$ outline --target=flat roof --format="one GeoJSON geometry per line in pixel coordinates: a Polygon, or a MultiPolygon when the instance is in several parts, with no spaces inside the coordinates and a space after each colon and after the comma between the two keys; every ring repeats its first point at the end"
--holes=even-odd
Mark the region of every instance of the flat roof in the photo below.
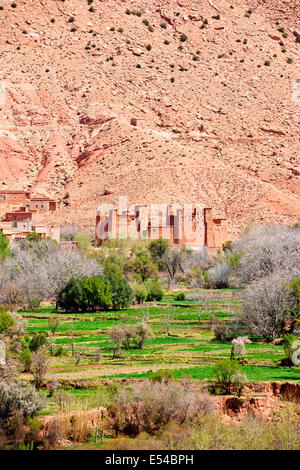
{"type": "Polygon", "coordinates": [[[30,194],[30,191],[22,190],[0,190],[0,194],[30,194]]]}

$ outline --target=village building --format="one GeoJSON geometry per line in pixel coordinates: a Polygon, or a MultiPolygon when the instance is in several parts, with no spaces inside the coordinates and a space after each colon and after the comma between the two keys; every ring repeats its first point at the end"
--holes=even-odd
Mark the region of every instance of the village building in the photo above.
{"type": "Polygon", "coordinates": [[[160,238],[168,240],[171,245],[176,246],[180,246],[185,245],[193,249],[201,249],[206,248],[209,252],[214,253],[222,249],[224,244],[227,239],[227,220],[224,218],[214,218],[212,208],[208,208],[197,206],[192,206],[190,210],[175,207],[165,206],[164,212],[155,217],[148,217],[148,208],[144,205],[136,205],[133,211],[123,211],[120,214],[116,208],[105,211],[101,208],[98,209],[96,217],[96,240],[97,246],[101,246],[104,240],[108,238],[143,238],[151,241],[160,238]]]}
{"type": "Polygon", "coordinates": [[[14,204],[14,205],[27,202],[30,198],[30,192],[26,191],[10,190],[0,190],[0,203],[10,204],[14,204]]]}
{"type": "Polygon", "coordinates": [[[0,223],[0,232],[7,236],[10,242],[10,246],[13,247],[17,246],[18,242],[23,239],[27,238],[28,234],[32,233],[36,233],[40,235],[41,239],[46,238],[50,238],[60,243],[60,227],[48,226],[43,224],[39,224],[30,220],[23,220],[25,221],[4,222],[0,223]]]}
{"type": "Polygon", "coordinates": [[[30,191],[4,190],[0,190],[0,202],[4,204],[19,205],[17,204],[23,203],[19,208],[9,212],[5,213],[5,222],[21,222],[33,219],[33,215],[38,212],[50,212],[57,210],[58,204],[55,200],[47,196],[33,196],[30,191]]]}
{"type": "Polygon", "coordinates": [[[55,211],[57,208],[57,202],[54,200],[47,197],[31,197],[27,205],[30,212],[31,211],[37,211],[42,212],[55,211]]]}
{"type": "Polygon", "coordinates": [[[26,207],[21,207],[17,210],[12,212],[7,212],[5,215],[5,222],[21,222],[29,220],[32,220],[33,214],[33,212],[26,212],[26,207]]]}

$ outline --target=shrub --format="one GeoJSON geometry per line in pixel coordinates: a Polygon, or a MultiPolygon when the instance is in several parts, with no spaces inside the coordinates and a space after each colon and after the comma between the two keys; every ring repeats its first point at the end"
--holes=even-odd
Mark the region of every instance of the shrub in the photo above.
{"type": "Polygon", "coordinates": [[[220,342],[230,342],[233,340],[232,339],[236,338],[240,335],[244,333],[243,328],[238,322],[239,321],[231,322],[227,322],[221,319],[217,319],[212,328],[215,335],[216,340],[220,342]]]}
{"type": "Polygon", "coordinates": [[[217,362],[216,366],[215,366],[213,371],[215,379],[214,389],[222,394],[229,394],[231,390],[232,382],[233,384],[233,379],[235,375],[240,369],[239,365],[235,362],[228,359],[224,359],[217,362]]]}
{"type": "Polygon", "coordinates": [[[15,321],[13,317],[8,313],[4,311],[0,311],[0,333],[5,333],[11,328],[15,326],[15,321]]]}
{"type": "Polygon", "coordinates": [[[39,348],[47,344],[47,333],[37,332],[32,337],[30,341],[29,346],[30,351],[35,352],[37,352],[39,348]]]}
{"type": "Polygon", "coordinates": [[[112,422],[112,426],[117,436],[120,432],[130,436],[136,436],[142,431],[152,434],[157,433],[164,426],[173,421],[181,425],[185,423],[190,422],[202,416],[212,415],[215,411],[212,399],[206,395],[199,395],[188,390],[188,387],[184,384],[173,381],[168,383],[164,383],[156,382],[148,383],[134,391],[122,389],[115,397],[113,404],[108,407],[109,418],[112,422]]]}
{"type": "Polygon", "coordinates": [[[181,34],[180,39],[181,42],[186,42],[188,38],[187,37],[185,34],[181,34]]]}
{"type": "Polygon", "coordinates": [[[244,374],[239,370],[235,372],[232,378],[232,385],[233,389],[239,398],[241,396],[244,389],[246,383],[248,379],[246,374],[244,374]]]}
{"type": "Polygon", "coordinates": [[[31,367],[32,363],[32,359],[30,350],[26,349],[24,350],[23,350],[19,358],[19,359],[21,363],[24,367],[24,372],[26,373],[30,372],[31,367]]]}
{"type": "Polygon", "coordinates": [[[3,419],[7,419],[17,410],[25,417],[33,416],[43,408],[43,401],[32,386],[27,384],[25,381],[19,381],[10,383],[0,382],[0,417],[3,419]]]}
{"type": "Polygon", "coordinates": [[[154,372],[150,378],[152,382],[167,383],[170,381],[175,379],[174,374],[171,370],[166,369],[162,370],[164,369],[154,372]]]}
{"type": "Polygon", "coordinates": [[[0,299],[2,303],[14,305],[16,307],[23,304],[25,299],[24,298],[24,291],[19,287],[15,284],[11,282],[8,282],[0,291],[0,299]]]}
{"type": "Polygon", "coordinates": [[[158,281],[154,281],[149,284],[148,283],[147,290],[148,292],[147,297],[147,301],[161,301],[163,297],[164,293],[163,289],[161,285],[158,281]]]}
{"type": "Polygon", "coordinates": [[[138,304],[141,304],[145,302],[148,294],[146,287],[142,284],[136,284],[134,287],[134,293],[135,299],[138,304]]]}
{"type": "Polygon", "coordinates": [[[174,298],[177,301],[184,301],[185,299],[185,294],[184,292],[180,292],[176,294],[174,298]]]}

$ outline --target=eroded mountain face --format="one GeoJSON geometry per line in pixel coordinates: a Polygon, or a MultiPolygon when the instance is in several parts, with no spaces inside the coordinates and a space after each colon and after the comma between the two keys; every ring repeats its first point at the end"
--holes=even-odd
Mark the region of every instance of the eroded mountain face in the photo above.
{"type": "Polygon", "coordinates": [[[59,197],[67,196],[68,204],[52,216],[57,223],[75,222],[88,227],[93,225],[97,205],[106,202],[117,202],[119,195],[127,195],[130,203],[139,202],[147,203],[200,202],[211,205],[216,214],[226,215],[233,235],[242,229],[249,218],[262,222],[296,223],[300,216],[300,144],[299,140],[300,108],[300,60],[299,56],[300,6],[296,1],[239,0],[234,2],[217,0],[189,1],[99,1],[75,0],[59,1],[16,1],[14,9],[8,1],[0,12],[0,75],[0,188],[19,188],[32,184],[34,189],[59,197]],[[137,126],[130,125],[132,118],[140,119],[137,126]]]}

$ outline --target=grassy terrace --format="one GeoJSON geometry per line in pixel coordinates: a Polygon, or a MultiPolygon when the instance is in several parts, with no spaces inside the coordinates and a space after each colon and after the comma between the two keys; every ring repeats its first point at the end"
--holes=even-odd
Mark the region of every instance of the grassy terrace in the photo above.
{"type": "MultiPolygon", "coordinates": [[[[82,314],[67,314],[59,312],[61,323],[55,335],[55,347],[62,347],[65,355],[51,358],[49,377],[54,376],[58,379],[70,380],[83,378],[87,379],[108,378],[142,378],[149,377],[153,371],[164,368],[174,369],[175,376],[179,378],[188,377],[195,379],[211,379],[213,366],[216,361],[230,356],[231,343],[216,343],[211,327],[211,314],[220,319],[229,319],[242,307],[237,291],[227,289],[222,291],[206,291],[208,309],[201,316],[199,322],[199,307],[195,301],[176,301],[172,295],[166,295],[158,305],[134,306],[125,310],[82,314]],[[112,346],[108,337],[108,330],[121,322],[133,326],[139,322],[147,314],[149,324],[153,330],[155,337],[147,342],[142,350],[132,348],[128,351],[124,351],[121,358],[112,359],[112,346]],[[166,311],[173,312],[174,317],[168,337],[164,317],[166,311]],[[83,358],[78,365],[75,358],[71,357],[72,335],[76,351],[85,353],[83,358]],[[101,361],[96,362],[96,352],[100,347],[102,355],[101,361]]],[[[283,356],[283,348],[271,344],[254,343],[246,345],[247,353],[247,362],[243,369],[250,381],[264,381],[281,380],[300,381],[300,369],[278,367],[278,362],[283,356]]],[[[21,312],[28,322],[27,331],[31,333],[40,331],[49,332],[48,317],[56,313],[52,307],[38,309],[33,312],[21,312]]]]}

